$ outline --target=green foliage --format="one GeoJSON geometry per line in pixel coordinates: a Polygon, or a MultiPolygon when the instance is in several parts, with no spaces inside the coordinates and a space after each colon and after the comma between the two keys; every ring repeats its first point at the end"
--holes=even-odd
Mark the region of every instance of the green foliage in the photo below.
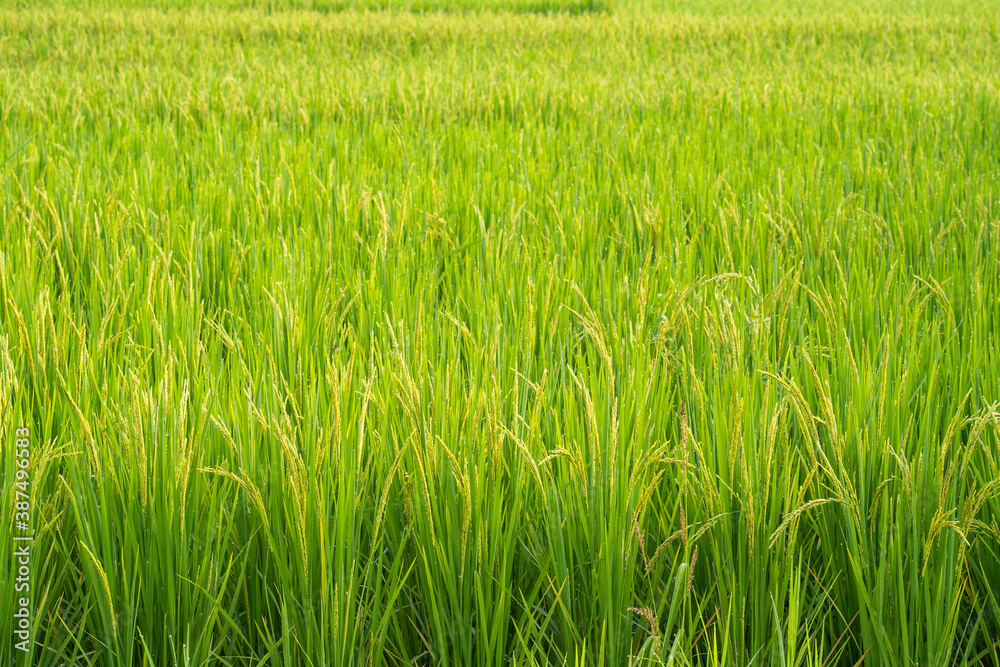
{"type": "MultiPolygon", "coordinates": [[[[1000,323],[1000,14],[992,5],[895,2],[872,9],[776,0],[764,9],[716,4],[613,7],[555,1],[395,7],[350,2],[337,12],[285,11],[314,5],[86,2],[0,8],[0,156],[11,156],[0,168],[0,511],[13,522],[14,428],[30,425],[34,444],[34,652],[28,657],[0,643],[0,665],[698,665],[1000,665],[1000,358],[995,341],[1000,323]]],[[[0,549],[2,610],[13,610],[12,550],[0,549]]],[[[0,637],[12,636],[11,613],[2,612],[0,637]]]]}

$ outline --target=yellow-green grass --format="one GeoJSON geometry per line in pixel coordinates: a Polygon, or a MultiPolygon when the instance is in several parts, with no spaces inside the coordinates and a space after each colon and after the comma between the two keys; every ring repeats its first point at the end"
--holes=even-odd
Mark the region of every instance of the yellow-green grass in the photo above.
{"type": "Polygon", "coordinates": [[[0,287],[0,508],[14,534],[15,428],[32,429],[32,652],[13,649],[14,547],[0,546],[0,665],[632,665],[996,665],[1000,660],[1000,352],[1000,9],[978,2],[823,3],[606,5],[502,3],[367,4],[160,2],[114,7],[90,2],[0,7],[0,160],[0,287]]]}

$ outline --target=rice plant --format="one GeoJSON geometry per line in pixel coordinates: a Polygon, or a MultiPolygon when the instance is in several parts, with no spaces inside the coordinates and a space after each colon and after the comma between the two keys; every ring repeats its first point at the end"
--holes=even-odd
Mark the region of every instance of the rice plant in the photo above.
{"type": "Polygon", "coordinates": [[[657,0],[352,0],[334,1],[73,0],[0,5],[0,505],[8,527],[0,554],[0,664],[16,666],[625,665],[937,666],[1000,665],[1000,92],[1000,8],[980,0],[898,0],[861,6],[841,0],[769,0],[762,4],[657,0]],[[18,544],[31,534],[29,642],[19,642],[18,544]],[[30,489],[30,526],[19,525],[16,488],[30,489]],[[20,462],[22,427],[30,430],[30,466],[20,462]]]}

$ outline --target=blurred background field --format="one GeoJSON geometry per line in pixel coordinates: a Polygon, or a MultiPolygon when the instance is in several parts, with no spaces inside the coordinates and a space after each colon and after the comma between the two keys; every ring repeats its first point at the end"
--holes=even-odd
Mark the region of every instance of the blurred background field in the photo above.
{"type": "Polygon", "coordinates": [[[24,0],[4,0],[3,7],[25,9],[43,6],[65,9],[153,9],[163,11],[188,11],[196,9],[214,11],[251,10],[269,13],[293,11],[332,13],[354,10],[361,11],[399,11],[417,13],[472,14],[491,13],[528,13],[572,15],[586,13],[647,15],[657,13],[710,17],[780,16],[802,18],[827,16],[831,14],[945,17],[965,16],[983,21],[996,21],[997,4],[986,0],[879,0],[863,3],[852,0],[768,0],[761,2],[750,0],[310,0],[41,0],[35,3],[24,0]]]}
{"type": "MultiPolygon", "coordinates": [[[[1000,7],[990,2],[621,2],[617,0],[430,0],[260,1],[0,3],[0,287],[0,509],[13,528],[14,428],[32,427],[33,577],[31,655],[0,642],[2,665],[786,665],[1000,665],[1000,254],[1000,7]]],[[[0,638],[13,636],[14,589],[12,548],[0,548],[0,638]]]]}

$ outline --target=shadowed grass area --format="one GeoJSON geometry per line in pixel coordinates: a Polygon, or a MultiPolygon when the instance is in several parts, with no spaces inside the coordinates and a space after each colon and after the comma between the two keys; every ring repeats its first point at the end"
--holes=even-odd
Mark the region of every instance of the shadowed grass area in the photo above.
{"type": "MultiPolygon", "coordinates": [[[[0,8],[0,156],[11,156],[0,169],[0,508],[15,529],[16,428],[31,429],[32,653],[0,643],[0,665],[748,665],[987,665],[1000,663],[1000,382],[1000,162],[1000,12],[974,3],[896,3],[869,8],[775,3],[766,8],[672,5],[575,14],[504,11],[274,11],[269,7],[55,5],[0,8]]],[[[13,611],[17,593],[13,549],[0,548],[0,600],[13,611]]],[[[12,614],[1,613],[0,636],[13,637],[12,614]]]]}

